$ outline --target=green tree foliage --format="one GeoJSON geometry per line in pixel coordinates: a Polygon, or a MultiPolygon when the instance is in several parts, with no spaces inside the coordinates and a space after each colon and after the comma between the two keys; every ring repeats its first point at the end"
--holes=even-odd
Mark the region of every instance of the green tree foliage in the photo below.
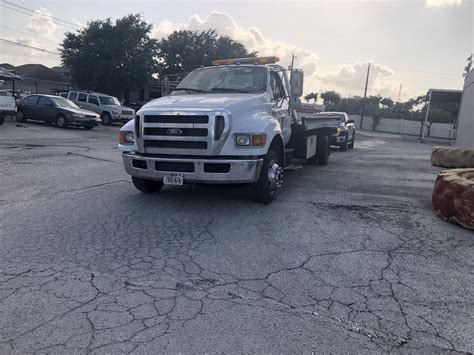
{"type": "Polygon", "coordinates": [[[74,84],[82,88],[94,90],[125,97],[127,103],[130,90],[144,86],[148,81],[153,73],[157,72],[157,41],[149,36],[152,26],[141,19],[140,14],[124,16],[112,23],[111,19],[91,21],[86,28],[80,30],[76,33],[67,32],[60,48],[62,64],[70,68],[74,84]]]}
{"type": "Polygon", "coordinates": [[[166,38],[159,41],[158,46],[160,61],[160,75],[188,72],[202,66],[208,66],[212,65],[212,61],[216,59],[251,57],[255,56],[257,52],[248,52],[246,48],[240,43],[235,41],[227,36],[219,36],[215,30],[199,31],[179,30],[172,33],[166,38]]]}
{"type": "Polygon", "coordinates": [[[321,97],[325,106],[327,111],[332,111],[336,109],[341,99],[340,95],[334,91],[328,91],[321,93],[321,97]]]}
{"type": "Polygon", "coordinates": [[[314,104],[316,102],[318,98],[318,94],[313,92],[310,93],[305,96],[304,95],[304,99],[308,102],[311,100],[313,100],[314,104]]]}

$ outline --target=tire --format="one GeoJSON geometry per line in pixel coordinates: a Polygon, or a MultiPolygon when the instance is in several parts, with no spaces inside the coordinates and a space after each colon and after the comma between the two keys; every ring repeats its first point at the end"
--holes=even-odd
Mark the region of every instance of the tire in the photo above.
{"type": "Polygon", "coordinates": [[[340,145],[340,150],[343,151],[347,151],[348,149],[348,136],[346,136],[345,141],[345,142],[340,145]]]}
{"type": "Polygon", "coordinates": [[[56,124],[58,128],[64,129],[68,127],[68,124],[65,116],[63,115],[59,115],[56,120],[56,124]]]}
{"type": "Polygon", "coordinates": [[[355,139],[355,132],[352,137],[351,141],[348,146],[349,149],[354,149],[355,139]]]}
{"type": "Polygon", "coordinates": [[[330,152],[330,147],[329,138],[326,136],[320,136],[318,137],[317,150],[317,161],[318,165],[327,165],[328,163],[330,152]]]}
{"type": "Polygon", "coordinates": [[[113,122],[110,113],[104,112],[106,113],[103,113],[101,118],[102,122],[102,124],[106,126],[110,126],[112,123],[113,122]]]}
{"type": "Polygon", "coordinates": [[[279,165],[277,153],[273,150],[270,149],[264,159],[262,168],[259,179],[256,183],[253,184],[253,190],[256,201],[264,204],[268,204],[272,202],[276,196],[277,190],[282,185],[283,179],[283,168],[279,165]],[[273,179],[270,177],[273,176],[273,179]]]}
{"type": "Polygon", "coordinates": [[[22,110],[18,110],[16,114],[16,118],[17,122],[21,123],[25,123],[27,120],[27,119],[24,114],[22,110]]]}
{"type": "Polygon", "coordinates": [[[95,127],[93,126],[84,126],[84,129],[87,130],[91,130],[95,127]]]}
{"type": "Polygon", "coordinates": [[[3,125],[5,120],[5,117],[1,116],[0,119],[0,125],[3,125]]]}
{"type": "Polygon", "coordinates": [[[135,187],[140,191],[146,193],[158,192],[163,186],[163,182],[159,181],[149,180],[136,177],[132,177],[132,181],[135,187]]]}

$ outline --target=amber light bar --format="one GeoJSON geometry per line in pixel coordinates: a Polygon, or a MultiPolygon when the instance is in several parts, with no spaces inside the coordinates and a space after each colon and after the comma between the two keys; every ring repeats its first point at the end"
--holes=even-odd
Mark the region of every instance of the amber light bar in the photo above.
{"type": "Polygon", "coordinates": [[[281,58],[274,56],[268,56],[266,57],[256,57],[244,58],[228,59],[216,60],[212,61],[213,66],[214,65],[222,65],[243,64],[270,64],[278,62],[281,58]]]}

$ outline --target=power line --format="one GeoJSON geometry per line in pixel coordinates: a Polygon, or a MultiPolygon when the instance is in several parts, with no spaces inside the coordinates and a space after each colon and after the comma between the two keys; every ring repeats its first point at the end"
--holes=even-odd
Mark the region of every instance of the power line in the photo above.
{"type": "MultiPolygon", "coordinates": [[[[14,11],[30,16],[34,14],[35,14],[35,12],[31,13],[18,9],[11,7],[7,6],[4,4],[0,4],[1,7],[14,11]]],[[[51,21],[54,23],[60,26],[62,26],[70,29],[75,30],[79,29],[81,27],[75,27],[65,24],[54,21],[51,21]]],[[[48,22],[49,21],[41,17],[38,17],[36,18],[42,21],[48,22]]]]}
{"type": "MultiPolygon", "coordinates": [[[[35,10],[30,9],[20,5],[12,3],[6,0],[3,0],[3,3],[5,3],[9,5],[23,10],[28,11],[32,13],[37,13],[37,11],[35,10]]],[[[50,15],[51,18],[59,22],[62,22],[67,25],[78,28],[78,29],[81,27],[76,24],[62,19],[50,15]]]]}
{"type": "Polygon", "coordinates": [[[21,31],[5,26],[0,25],[0,28],[3,28],[7,30],[21,34],[22,34],[35,37],[42,40],[57,44],[55,41],[38,36],[34,36],[34,34],[21,31]]]}
{"type": "Polygon", "coordinates": [[[58,55],[60,55],[60,53],[32,46],[12,41],[5,39],[0,38],[0,41],[6,42],[6,43],[19,46],[25,47],[31,49],[37,50],[43,52],[58,55]]]}

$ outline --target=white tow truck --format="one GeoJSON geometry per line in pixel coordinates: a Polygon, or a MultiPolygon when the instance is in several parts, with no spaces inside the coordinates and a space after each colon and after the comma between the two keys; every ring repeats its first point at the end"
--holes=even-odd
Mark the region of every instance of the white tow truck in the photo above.
{"type": "Polygon", "coordinates": [[[185,77],[172,94],[149,102],[138,111],[136,118],[123,126],[120,132],[119,145],[126,172],[132,176],[132,181],[137,189],[144,192],[157,192],[165,185],[181,185],[185,183],[222,184],[252,184],[256,201],[270,204],[283,181],[284,168],[291,168],[292,159],[323,165],[327,164],[330,152],[329,138],[334,119],[321,118],[311,115],[307,118],[303,115],[295,115],[295,109],[301,104],[298,98],[303,94],[303,70],[285,68],[277,64],[279,57],[257,57],[214,61],[213,66],[194,70],[185,77]]]}

